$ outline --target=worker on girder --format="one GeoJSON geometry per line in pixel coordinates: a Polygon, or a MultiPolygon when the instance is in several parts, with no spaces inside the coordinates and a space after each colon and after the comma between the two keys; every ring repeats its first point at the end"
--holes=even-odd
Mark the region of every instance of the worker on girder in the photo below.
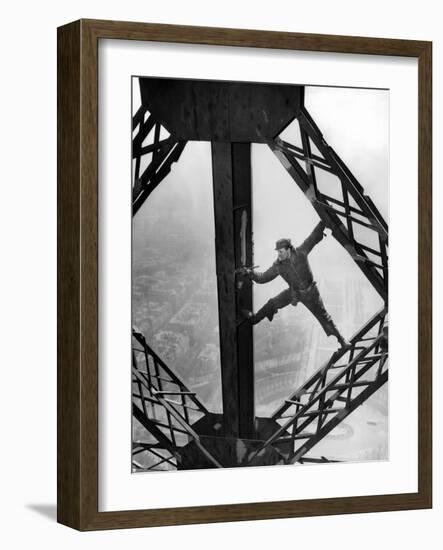
{"type": "Polygon", "coordinates": [[[278,310],[291,304],[295,306],[300,302],[306,306],[317,319],[328,336],[334,335],[342,347],[349,347],[349,342],[343,337],[329,314],[326,310],[315,281],[308,260],[308,256],[314,246],[323,239],[326,226],[324,222],[320,222],[300,246],[296,247],[292,245],[291,240],[286,238],[280,239],[276,242],[277,258],[270,268],[261,273],[247,267],[240,268],[239,273],[250,278],[257,283],[262,284],[272,281],[279,275],[288,283],[289,288],[272,298],[255,314],[247,310],[242,310],[243,316],[253,324],[257,324],[266,317],[271,321],[278,310]]]}

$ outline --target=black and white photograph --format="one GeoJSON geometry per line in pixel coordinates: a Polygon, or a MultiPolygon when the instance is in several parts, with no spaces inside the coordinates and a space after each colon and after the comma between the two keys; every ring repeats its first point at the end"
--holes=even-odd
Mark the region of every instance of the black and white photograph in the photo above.
{"type": "Polygon", "coordinates": [[[388,306],[389,136],[389,90],[278,83],[175,79],[144,76],[132,77],[132,307],[132,417],[132,473],[142,472],[285,465],[321,467],[323,463],[389,461],[388,306]]]}

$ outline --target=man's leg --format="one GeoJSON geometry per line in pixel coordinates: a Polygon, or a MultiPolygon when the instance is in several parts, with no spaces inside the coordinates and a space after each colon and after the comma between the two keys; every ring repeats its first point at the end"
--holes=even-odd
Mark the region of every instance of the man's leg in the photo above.
{"type": "Polygon", "coordinates": [[[257,324],[266,317],[271,321],[278,310],[285,307],[291,303],[292,297],[290,289],[288,288],[276,296],[272,298],[255,314],[248,314],[247,316],[252,324],[257,324]]]}
{"type": "Polygon", "coordinates": [[[301,296],[301,300],[303,303],[312,313],[320,323],[327,336],[335,335],[342,348],[349,345],[349,343],[341,334],[325,307],[316,284],[314,283],[311,289],[306,294],[301,296]]]}

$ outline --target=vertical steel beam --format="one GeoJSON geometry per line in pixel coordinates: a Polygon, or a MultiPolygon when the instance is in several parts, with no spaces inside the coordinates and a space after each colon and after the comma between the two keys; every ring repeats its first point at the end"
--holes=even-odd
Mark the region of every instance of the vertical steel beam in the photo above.
{"type": "Polygon", "coordinates": [[[225,437],[253,438],[254,430],[254,388],[252,334],[252,326],[248,323],[239,324],[240,308],[252,309],[252,284],[247,281],[236,281],[235,268],[252,264],[252,241],[250,144],[212,142],[212,155],[216,248],[216,263],[219,305],[219,323],[221,350],[222,392],[225,437]]]}
{"type": "MultiPolygon", "coordinates": [[[[233,184],[234,216],[234,238],[236,267],[253,266],[252,225],[252,189],[251,166],[251,143],[232,143],[233,184]]],[[[239,367],[239,382],[240,438],[251,438],[255,436],[254,423],[255,418],[254,395],[254,371],[253,348],[253,335],[252,326],[248,321],[238,325],[237,332],[237,347],[239,367]]],[[[236,280],[236,309],[238,318],[242,309],[252,311],[253,307],[252,298],[252,280],[242,278],[236,280]]]]}

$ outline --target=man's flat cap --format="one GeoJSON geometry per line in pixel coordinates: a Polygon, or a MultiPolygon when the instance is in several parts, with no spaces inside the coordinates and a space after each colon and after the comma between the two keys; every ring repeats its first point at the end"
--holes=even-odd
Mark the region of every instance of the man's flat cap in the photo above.
{"type": "Polygon", "coordinates": [[[275,251],[276,250],[283,248],[288,248],[292,246],[291,240],[286,238],[282,238],[284,239],[279,239],[276,243],[275,251]]]}

